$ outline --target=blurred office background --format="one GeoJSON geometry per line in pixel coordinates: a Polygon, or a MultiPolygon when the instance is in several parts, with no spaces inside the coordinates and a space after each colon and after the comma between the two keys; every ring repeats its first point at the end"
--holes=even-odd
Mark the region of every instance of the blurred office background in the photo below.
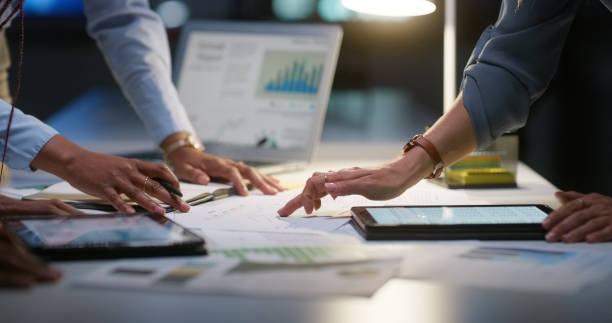
{"type": "MultiPolygon", "coordinates": [[[[151,6],[165,19],[173,52],[182,24],[188,19],[253,20],[328,23],[340,23],[344,30],[344,38],[323,134],[323,141],[342,141],[403,142],[433,122],[442,114],[442,50],[444,11],[444,0],[434,0],[437,10],[432,14],[404,19],[387,20],[358,15],[343,8],[338,0],[150,0],[151,6]]],[[[528,126],[521,130],[520,158],[562,189],[573,189],[586,192],[595,191],[612,194],[612,103],[612,14],[597,0],[585,0],[582,5],[567,41],[558,72],[547,93],[533,106],[528,126]]],[[[106,95],[115,96],[116,104],[125,104],[94,42],[86,35],[82,0],[27,0],[26,5],[25,38],[25,53],[23,69],[23,86],[18,105],[25,111],[45,120],[86,92],[95,89],[106,95]]],[[[458,0],[457,39],[457,85],[460,81],[463,66],[482,30],[497,19],[501,0],[458,0]]],[[[17,56],[17,20],[7,32],[14,63],[17,56]]]]}

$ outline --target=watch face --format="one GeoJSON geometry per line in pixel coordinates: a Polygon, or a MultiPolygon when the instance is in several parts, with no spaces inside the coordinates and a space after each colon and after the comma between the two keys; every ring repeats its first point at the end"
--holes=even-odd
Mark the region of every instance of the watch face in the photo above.
{"type": "Polygon", "coordinates": [[[195,136],[191,135],[187,137],[187,140],[192,147],[196,149],[201,151],[203,150],[203,146],[200,142],[195,136]]]}
{"type": "Polygon", "coordinates": [[[422,135],[415,135],[409,142],[405,144],[403,148],[403,152],[405,153],[411,149],[416,145],[415,140],[421,136],[422,135]]]}
{"type": "Polygon", "coordinates": [[[409,142],[403,146],[402,151],[403,149],[403,153],[405,153],[409,151],[414,145],[411,140],[410,142],[409,142]]]}

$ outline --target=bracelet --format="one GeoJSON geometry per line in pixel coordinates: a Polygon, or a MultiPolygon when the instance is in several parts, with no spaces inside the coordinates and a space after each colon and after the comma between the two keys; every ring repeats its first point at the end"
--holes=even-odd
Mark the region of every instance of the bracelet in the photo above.
{"type": "Polygon", "coordinates": [[[191,134],[185,138],[180,139],[172,143],[163,149],[163,154],[166,156],[179,149],[185,147],[190,147],[197,150],[201,152],[205,150],[204,146],[201,143],[195,136],[191,134]]]}
{"type": "Polygon", "coordinates": [[[403,148],[403,152],[404,154],[416,146],[420,147],[428,154],[434,165],[432,173],[425,178],[429,179],[439,177],[444,169],[444,165],[439,153],[435,146],[427,139],[419,134],[413,137],[403,148]]]}

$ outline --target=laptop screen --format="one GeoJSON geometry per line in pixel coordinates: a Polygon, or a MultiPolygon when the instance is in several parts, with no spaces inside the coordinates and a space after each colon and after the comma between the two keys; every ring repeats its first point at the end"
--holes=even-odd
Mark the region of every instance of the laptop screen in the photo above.
{"type": "Polygon", "coordinates": [[[177,82],[178,92],[198,135],[205,143],[208,151],[236,159],[262,161],[310,160],[313,148],[319,140],[337,57],[339,35],[328,34],[289,33],[280,24],[276,29],[282,33],[269,32],[201,30],[194,28],[183,38],[182,63],[179,67],[177,82]]]}

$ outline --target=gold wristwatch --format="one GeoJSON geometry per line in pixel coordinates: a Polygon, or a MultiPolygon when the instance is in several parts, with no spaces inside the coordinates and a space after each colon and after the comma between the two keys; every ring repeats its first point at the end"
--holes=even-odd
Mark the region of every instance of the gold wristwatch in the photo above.
{"type": "Polygon", "coordinates": [[[183,138],[177,140],[173,142],[166,147],[162,149],[164,156],[167,156],[173,152],[181,148],[185,147],[189,147],[201,152],[205,150],[204,146],[198,138],[192,134],[190,134],[183,138]]]}

